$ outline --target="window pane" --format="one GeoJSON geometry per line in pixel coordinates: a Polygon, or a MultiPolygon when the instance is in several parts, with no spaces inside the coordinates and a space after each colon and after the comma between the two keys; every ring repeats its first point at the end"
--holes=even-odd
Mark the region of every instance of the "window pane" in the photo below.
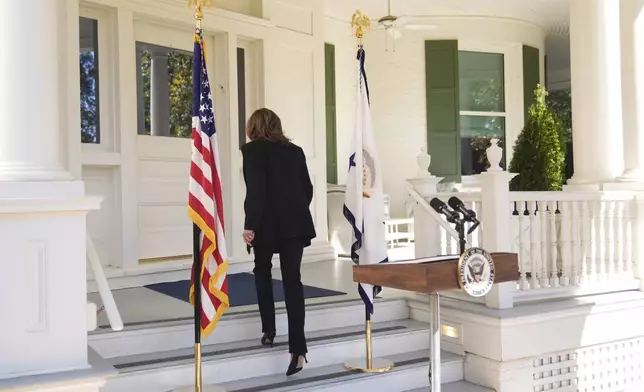
{"type": "Polygon", "coordinates": [[[79,50],[80,72],[80,94],[81,116],[81,141],[84,143],[100,143],[99,89],[99,81],[98,74],[99,70],[98,57],[98,22],[95,20],[81,17],[79,20],[79,50]]]}
{"type": "Polygon", "coordinates": [[[460,105],[460,111],[468,111],[505,112],[504,99],[504,58],[503,54],[475,52],[470,52],[460,51],[459,56],[460,105]]]}
{"type": "Polygon", "coordinates": [[[137,42],[138,81],[139,95],[139,115],[144,117],[139,119],[138,133],[156,136],[191,138],[192,118],[192,56],[190,52],[179,51],[175,49],[137,42]]]}
{"type": "Polygon", "coordinates": [[[501,167],[505,169],[505,117],[469,116],[460,116],[461,136],[461,153],[462,175],[469,175],[478,174],[489,168],[486,151],[491,145],[490,140],[493,138],[499,139],[498,147],[503,148],[503,157],[501,161],[501,167]]]}

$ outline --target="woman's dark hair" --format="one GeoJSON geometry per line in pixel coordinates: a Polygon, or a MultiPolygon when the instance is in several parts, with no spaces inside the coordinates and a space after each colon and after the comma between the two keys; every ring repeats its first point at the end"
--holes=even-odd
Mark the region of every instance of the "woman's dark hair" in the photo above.
{"type": "Polygon", "coordinates": [[[280,118],[271,110],[266,108],[262,108],[255,111],[250,117],[247,123],[246,132],[248,137],[251,141],[256,140],[266,140],[272,142],[288,143],[291,140],[284,135],[280,118]]]}

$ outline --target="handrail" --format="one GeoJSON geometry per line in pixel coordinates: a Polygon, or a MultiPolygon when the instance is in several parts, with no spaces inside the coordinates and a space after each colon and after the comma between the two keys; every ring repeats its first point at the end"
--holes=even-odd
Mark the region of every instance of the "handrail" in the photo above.
{"type": "MultiPolygon", "coordinates": [[[[405,183],[405,188],[411,197],[420,205],[446,230],[447,234],[454,238],[458,240],[459,238],[457,231],[452,227],[435,211],[433,209],[425,199],[415,190],[411,184],[405,183]]],[[[469,240],[468,243],[469,246],[469,240]]]]}
{"type": "MultiPolygon", "coordinates": [[[[636,192],[632,191],[588,191],[572,192],[550,191],[535,192],[523,191],[509,191],[510,202],[538,201],[541,202],[552,202],[556,201],[563,202],[586,201],[626,201],[633,200],[636,196],[636,192]]],[[[459,192],[437,193],[430,195],[445,200],[452,196],[456,196],[465,202],[480,202],[482,196],[480,191],[473,191],[471,192],[459,192]]]]}
{"type": "Polygon", "coordinates": [[[113,296],[106,278],[97,252],[89,233],[86,233],[86,247],[87,257],[93,270],[94,278],[97,284],[99,294],[103,302],[106,313],[112,330],[117,331],[123,330],[124,326],[113,296]]]}

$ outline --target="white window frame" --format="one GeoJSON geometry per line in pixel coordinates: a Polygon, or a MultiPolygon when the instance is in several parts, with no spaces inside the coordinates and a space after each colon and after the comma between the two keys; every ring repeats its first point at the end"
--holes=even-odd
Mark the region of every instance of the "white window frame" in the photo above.
{"type": "MultiPolygon", "coordinates": [[[[169,27],[163,26],[151,21],[135,20],[134,29],[134,37],[135,45],[140,42],[166,48],[192,53],[194,48],[194,41],[193,36],[194,32],[194,28],[183,28],[175,26],[169,27]]],[[[218,54],[213,36],[204,34],[204,39],[206,47],[206,58],[208,70],[210,76],[211,88],[215,91],[216,85],[215,58],[218,54]]],[[[220,103],[215,100],[215,110],[219,110],[220,103]]],[[[137,135],[141,137],[155,137],[150,135],[137,135]]],[[[187,139],[178,137],[175,139],[187,139]]],[[[141,70],[136,70],[137,74],[141,70]]]]}
{"type": "MultiPolygon", "coordinates": [[[[501,112],[469,111],[463,110],[459,111],[459,116],[498,117],[505,117],[505,150],[506,164],[509,164],[512,157],[512,147],[517,136],[521,129],[516,130],[517,123],[523,122],[522,56],[521,45],[517,44],[464,41],[459,40],[458,47],[458,51],[499,54],[503,55],[504,77],[504,105],[505,111],[501,112]]],[[[474,176],[470,175],[465,175],[461,177],[462,187],[467,188],[472,188],[478,186],[474,176]]]]}
{"type": "Polygon", "coordinates": [[[83,164],[87,163],[88,157],[95,153],[116,152],[115,91],[115,70],[113,42],[114,34],[110,34],[112,25],[110,14],[107,10],[87,5],[82,5],[79,9],[79,16],[85,18],[96,20],[98,28],[98,54],[99,112],[99,143],[82,143],[80,139],[80,124],[78,124],[79,129],[78,138],[83,154],[83,164]]]}

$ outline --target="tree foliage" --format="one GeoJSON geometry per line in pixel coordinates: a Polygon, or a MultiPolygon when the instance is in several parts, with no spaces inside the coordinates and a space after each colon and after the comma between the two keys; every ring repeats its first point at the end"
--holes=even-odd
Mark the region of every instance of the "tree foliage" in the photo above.
{"type": "Polygon", "coordinates": [[[181,137],[189,138],[192,134],[192,71],[192,56],[176,52],[171,52],[168,59],[170,92],[170,129],[171,135],[181,137]]]}
{"type": "Polygon", "coordinates": [[[550,108],[558,118],[562,121],[564,140],[568,143],[572,141],[572,118],[571,95],[571,89],[563,89],[561,90],[556,90],[548,92],[547,103],[550,108]]]}
{"type": "MultiPolygon", "coordinates": [[[[192,56],[181,52],[173,51],[168,53],[168,78],[170,97],[170,136],[191,138],[192,120],[192,56]]],[[[151,134],[151,55],[149,51],[143,51],[142,58],[142,62],[143,96],[146,134],[151,134]]]]}
{"type": "Polygon", "coordinates": [[[510,188],[514,191],[558,191],[562,189],[564,174],[565,148],[562,122],[546,104],[546,97],[548,93],[539,85],[535,91],[536,102],[529,108],[528,119],[515,144],[513,156],[510,166],[510,172],[519,174],[511,181],[510,188]]]}
{"type": "Polygon", "coordinates": [[[80,53],[80,92],[81,114],[81,141],[84,143],[98,143],[100,134],[99,129],[98,90],[97,57],[94,51],[85,51],[80,53]]]}

